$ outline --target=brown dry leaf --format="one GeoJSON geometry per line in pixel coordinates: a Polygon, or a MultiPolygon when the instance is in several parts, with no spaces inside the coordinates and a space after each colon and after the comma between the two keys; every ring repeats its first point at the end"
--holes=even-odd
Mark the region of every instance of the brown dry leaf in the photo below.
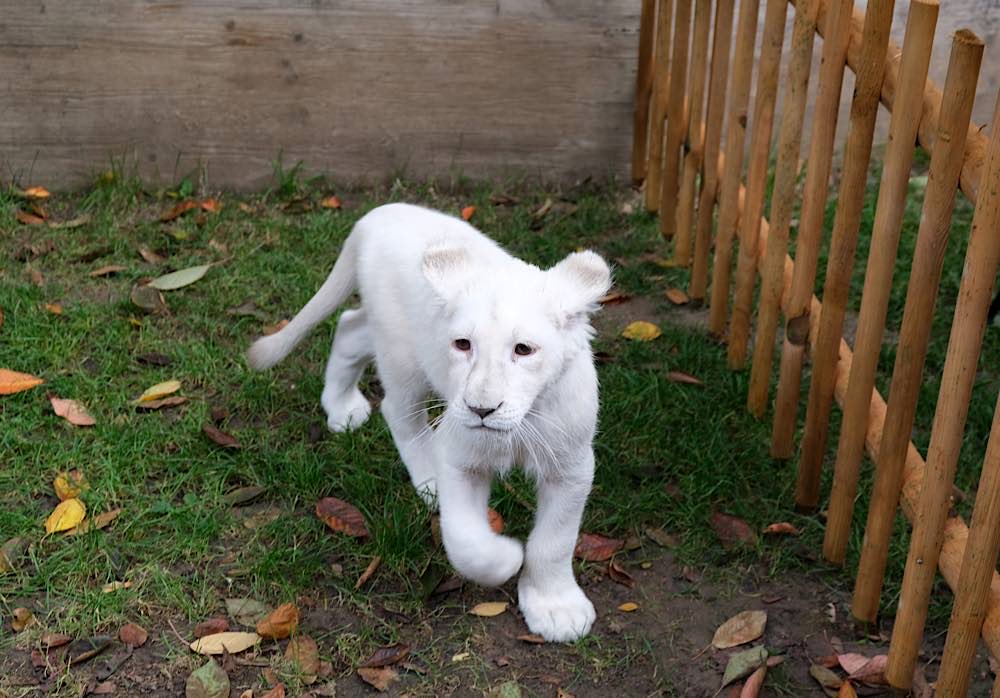
{"type": "Polygon", "coordinates": [[[42,199],[49,198],[51,195],[49,191],[44,187],[40,186],[30,186],[19,193],[25,198],[32,199],[42,199]]]}
{"type": "Polygon", "coordinates": [[[730,618],[717,629],[712,640],[712,645],[717,649],[725,649],[747,643],[762,637],[767,620],[767,612],[758,610],[753,610],[742,612],[730,618]]]}
{"type": "Polygon", "coordinates": [[[85,490],[90,488],[82,471],[77,469],[67,472],[59,472],[53,481],[53,488],[56,495],[61,501],[71,498],[77,497],[85,490]]]}
{"type": "Polygon", "coordinates": [[[199,623],[194,627],[192,633],[195,638],[201,638],[210,635],[225,632],[229,629],[229,624],[228,619],[221,617],[214,617],[199,623]]]}
{"type": "Polygon", "coordinates": [[[63,315],[64,310],[61,304],[57,303],[45,303],[44,306],[45,310],[50,313],[56,315],[63,315]]]}
{"type": "Polygon", "coordinates": [[[622,333],[622,337],[632,340],[639,341],[651,341],[661,336],[662,332],[660,328],[655,324],[647,321],[634,321],[625,327],[622,333]]]}
{"type": "Polygon", "coordinates": [[[116,591],[128,589],[132,587],[132,581],[119,581],[115,580],[102,586],[102,593],[111,593],[116,591]]]}
{"type": "Polygon", "coordinates": [[[234,620],[243,625],[250,626],[254,626],[260,621],[267,617],[270,612],[269,608],[258,601],[250,598],[227,598],[225,601],[227,611],[234,620]]]}
{"type": "Polygon", "coordinates": [[[159,220],[162,222],[169,222],[174,220],[180,216],[198,207],[198,202],[192,199],[187,199],[178,203],[172,208],[160,216],[159,220]]]}
{"type": "Polygon", "coordinates": [[[781,522],[768,525],[763,531],[764,534],[776,534],[799,535],[800,531],[795,526],[788,522],[781,522]]]}
{"type": "Polygon", "coordinates": [[[135,400],[135,404],[143,403],[161,399],[177,391],[181,388],[181,382],[176,380],[171,380],[159,383],[147,389],[135,400]]]}
{"type": "Polygon", "coordinates": [[[684,291],[676,288],[669,288],[665,293],[668,300],[675,305],[683,305],[688,303],[690,299],[684,291]]]}
{"type": "Polygon", "coordinates": [[[293,638],[289,641],[284,657],[286,661],[295,665],[299,674],[303,675],[303,680],[309,684],[313,683],[320,670],[319,650],[316,641],[306,635],[300,635],[293,638]]]}
{"type": "Polygon", "coordinates": [[[359,577],[354,586],[355,591],[359,590],[373,575],[381,565],[382,560],[381,556],[376,555],[370,562],[366,568],[359,577]]]}
{"type": "Polygon", "coordinates": [[[82,214],[72,219],[60,222],[48,221],[48,227],[55,229],[73,229],[78,228],[90,223],[92,217],[88,214],[82,214]]]}
{"type": "Polygon", "coordinates": [[[285,698],[286,694],[286,691],[283,683],[278,683],[273,687],[261,696],[261,698],[285,698]]]}
{"type": "Polygon", "coordinates": [[[689,374],[678,371],[670,371],[666,374],[666,378],[670,381],[675,383],[700,386],[704,383],[699,379],[689,374]]]}
{"type": "Polygon", "coordinates": [[[461,211],[461,218],[465,221],[469,221],[476,212],[476,207],[472,205],[464,207],[461,211]]]}
{"type": "Polygon", "coordinates": [[[20,632],[25,629],[34,625],[37,621],[31,610],[23,607],[18,607],[13,610],[12,628],[16,632],[20,632]]]}
{"type": "Polygon", "coordinates": [[[396,643],[390,646],[381,647],[376,650],[371,657],[359,665],[361,668],[374,668],[388,666],[398,664],[408,657],[411,649],[410,646],[403,643],[396,643]]]}
{"type": "Polygon", "coordinates": [[[845,670],[848,674],[852,674],[866,665],[871,660],[868,656],[858,653],[844,653],[836,655],[836,663],[830,668],[833,668],[838,665],[845,670]]]}
{"type": "Polygon", "coordinates": [[[166,258],[153,251],[146,247],[142,246],[137,249],[139,254],[148,264],[160,264],[166,261],[166,258]]]}
{"type": "Polygon", "coordinates": [[[285,603],[274,610],[266,617],[257,623],[256,628],[257,634],[265,638],[274,639],[283,639],[288,637],[298,628],[299,618],[299,609],[292,603],[285,603]]]}
{"type": "Polygon", "coordinates": [[[647,527],[644,531],[645,535],[661,547],[670,548],[676,547],[679,543],[677,536],[666,532],[661,528],[657,528],[647,527]]]}
{"type": "Polygon", "coordinates": [[[171,396],[165,398],[143,402],[136,405],[136,409],[143,411],[153,411],[165,408],[173,407],[181,405],[187,402],[189,398],[182,396],[171,396]]]}
{"type": "Polygon", "coordinates": [[[5,395],[12,394],[28,390],[44,383],[42,379],[32,375],[1,368],[0,369],[0,395],[5,395]]]}
{"type": "Polygon", "coordinates": [[[885,677],[885,672],[888,656],[884,654],[880,654],[873,657],[862,666],[849,673],[848,679],[865,683],[871,685],[886,685],[887,681],[885,677]]]}
{"type": "Polygon", "coordinates": [[[809,669],[810,676],[820,684],[825,689],[837,690],[843,685],[844,681],[835,673],[830,669],[817,664],[812,664],[809,669]]]}
{"type": "Polygon", "coordinates": [[[765,664],[754,671],[747,679],[744,683],[739,694],[739,698],[757,698],[763,685],[767,671],[767,665],[765,664]]]}
{"type": "Polygon", "coordinates": [[[200,201],[200,206],[201,210],[211,213],[219,213],[222,208],[222,204],[217,198],[207,198],[200,201]]]}
{"type": "Polygon", "coordinates": [[[147,285],[134,285],[130,293],[130,300],[134,305],[147,313],[167,313],[167,308],[165,299],[161,292],[157,289],[147,285]]]}
{"type": "Polygon", "coordinates": [[[602,305],[611,305],[625,302],[631,299],[631,295],[617,291],[612,291],[598,299],[598,303],[602,305]]]}
{"type": "Polygon", "coordinates": [[[838,691],[837,698],[857,698],[857,694],[851,683],[849,681],[843,683],[838,691]]]}
{"type": "Polygon", "coordinates": [[[91,531],[105,528],[121,514],[122,510],[120,507],[112,510],[106,511],[94,517],[85,520],[75,527],[68,531],[68,535],[77,535],[91,531]]]}
{"type": "Polygon", "coordinates": [[[89,276],[94,278],[107,276],[116,274],[127,269],[124,265],[112,264],[100,267],[90,272],[89,276]]]}
{"type": "Polygon", "coordinates": [[[148,633],[145,629],[138,625],[133,623],[127,623],[120,628],[119,633],[119,639],[125,644],[136,648],[141,647],[145,644],[148,639],[148,633]]]}
{"type": "Polygon", "coordinates": [[[334,497],[326,497],[317,502],[315,511],[317,517],[333,530],[355,537],[367,537],[369,533],[362,514],[354,505],[334,497]]]}
{"type": "Polygon", "coordinates": [[[264,326],[261,333],[265,336],[269,336],[275,334],[280,331],[289,324],[289,320],[285,319],[281,319],[273,324],[264,326]]]}
{"type": "Polygon", "coordinates": [[[19,209],[15,214],[17,221],[24,225],[44,225],[45,221],[44,218],[32,213],[27,212],[19,209]]]}
{"type": "Polygon", "coordinates": [[[47,649],[53,649],[67,644],[73,639],[69,635],[58,633],[47,632],[42,635],[40,639],[41,644],[47,649]]]}
{"type": "Polygon", "coordinates": [[[488,519],[491,530],[495,533],[499,534],[503,532],[505,524],[504,520],[498,512],[491,508],[488,508],[488,519]]]}
{"type": "Polygon", "coordinates": [[[82,501],[76,498],[69,498],[59,503],[47,519],[45,523],[45,529],[48,534],[70,530],[78,525],[86,517],[86,509],[82,501]]]}
{"type": "Polygon", "coordinates": [[[614,539],[591,533],[581,533],[573,554],[579,559],[594,562],[602,562],[610,559],[624,544],[623,540],[614,539]]]}
{"type": "Polygon", "coordinates": [[[481,602],[469,610],[469,614],[481,617],[495,617],[505,612],[508,607],[508,603],[503,601],[495,602],[481,602]]]}
{"type": "Polygon", "coordinates": [[[545,644],[546,640],[542,636],[535,634],[523,634],[516,637],[517,640],[530,644],[545,644]]]}
{"type": "Polygon", "coordinates": [[[384,692],[388,690],[389,685],[399,679],[399,675],[397,671],[390,667],[370,668],[363,667],[357,669],[357,673],[364,681],[372,686],[380,692],[384,692]]]}
{"type": "Polygon", "coordinates": [[[342,206],[342,204],[338,197],[334,195],[332,195],[322,199],[320,202],[320,207],[324,209],[340,209],[342,206]]]}
{"type": "Polygon", "coordinates": [[[756,543],[757,537],[755,532],[746,521],[741,518],[720,512],[714,512],[711,517],[711,527],[722,542],[724,547],[729,547],[737,543],[743,543],[752,545],[756,543]]]}
{"type": "Polygon", "coordinates": [[[575,695],[566,690],[561,687],[558,687],[557,690],[556,698],[575,698],[575,695]]]}
{"type": "Polygon", "coordinates": [[[197,638],[190,646],[194,652],[205,655],[221,655],[224,651],[232,654],[236,654],[252,647],[259,643],[261,639],[260,634],[249,632],[222,632],[197,638]]]}
{"type": "Polygon", "coordinates": [[[49,400],[56,415],[63,418],[68,422],[76,426],[94,426],[96,421],[94,417],[88,413],[85,407],[75,400],[59,398],[53,395],[49,395],[49,400]]]}
{"type": "Polygon", "coordinates": [[[202,427],[203,433],[212,441],[218,445],[227,448],[238,449],[242,446],[237,439],[231,435],[221,430],[210,422],[205,422],[202,427]]]}
{"type": "Polygon", "coordinates": [[[39,270],[31,267],[28,271],[29,277],[33,284],[39,287],[43,287],[45,284],[45,278],[39,270]]]}
{"type": "Polygon", "coordinates": [[[607,573],[612,580],[629,588],[634,588],[636,583],[634,578],[619,564],[612,558],[608,563],[607,573]]]}
{"type": "Polygon", "coordinates": [[[630,601],[621,604],[617,607],[619,611],[628,613],[633,612],[639,609],[639,604],[630,601]]]}

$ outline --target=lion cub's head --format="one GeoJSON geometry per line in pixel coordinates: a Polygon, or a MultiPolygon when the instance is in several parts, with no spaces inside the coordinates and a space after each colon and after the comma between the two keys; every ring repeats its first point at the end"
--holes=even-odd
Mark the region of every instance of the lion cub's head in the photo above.
{"type": "Polygon", "coordinates": [[[448,334],[436,338],[441,342],[440,351],[446,356],[447,376],[446,400],[450,419],[461,426],[495,436],[514,433],[547,387],[562,376],[572,360],[589,355],[592,330],[588,316],[598,308],[598,299],[607,292],[611,282],[609,266],[594,251],[572,253],[548,271],[511,258],[489,263],[479,262],[462,247],[432,247],[423,258],[423,273],[441,301],[448,334]]]}

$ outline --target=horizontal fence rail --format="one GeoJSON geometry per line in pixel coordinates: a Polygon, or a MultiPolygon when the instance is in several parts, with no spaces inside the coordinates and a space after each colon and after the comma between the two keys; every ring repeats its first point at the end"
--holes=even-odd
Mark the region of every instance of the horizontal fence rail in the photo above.
{"type": "Polygon", "coordinates": [[[894,0],[869,0],[866,13],[844,0],[766,0],[759,61],[754,60],[760,0],[741,0],[733,39],[734,0],[716,0],[710,41],[711,0],[661,0],[644,3],[637,96],[635,181],[644,180],[646,210],[659,212],[661,233],[673,239],[674,264],[691,268],[690,297],[709,300],[709,333],[727,341],[730,367],[741,370],[752,359],[747,405],[752,414],[763,416],[768,406],[778,330],[784,317],[771,443],[772,456],[791,459],[806,355],[812,363],[794,504],[807,512],[818,509],[832,404],[843,410],[823,549],[826,559],[843,565],[852,524],[861,458],[866,452],[876,467],[851,611],[857,620],[876,622],[893,523],[900,508],[914,527],[885,674],[892,687],[909,689],[923,635],[931,590],[938,569],[956,596],[937,687],[938,696],[965,696],[975,647],[980,635],[993,656],[1000,660],[1000,577],[996,570],[1000,541],[1000,399],[995,414],[970,527],[949,508],[1000,252],[1000,97],[988,133],[969,121],[985,45],[967,29],[956,32],[943,91],[926,76],[939,12],[939,0],[911,0],[902,48],[890,40],[894,0]],[[960,191],[976,206],[926,460],[910,440],[956,194],[960,191]],[[888,403],[874,386],[916,143],[932,156],[907,294],[888,403]],[[853,351],[843,336],[879,104],[892,114],[853,351]],[[845,67],[856,75],[821,299],[814,295],[845,67]],[[810,129],[805,129],[815,34],[824,37],[810,129]],[[773,135],[776,159],[768,216],[764,216],[773,135]],[[795,13],[789,50],[782,54],[789,3],[795,13]],[[792,217],[798,211],[794,261],[788,254],[792,217]],[[808,152],[804,183],[799,193],[800,156],[805,141],[808,152]],[[775,135],[775,105],[781,89],[782,112],[775,135]],[[752,321],[758,277],[761,285],[755,326],[752,321]]]}

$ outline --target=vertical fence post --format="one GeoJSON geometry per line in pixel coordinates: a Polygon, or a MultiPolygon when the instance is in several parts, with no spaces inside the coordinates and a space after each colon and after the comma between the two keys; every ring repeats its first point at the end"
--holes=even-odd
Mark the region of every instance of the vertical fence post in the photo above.
{"type": "Polygon", "coordinates": [[[826,438],[836,376],[837,361],[868,174],[868,170],[894,4],[893,0],[872,0],[867,8],[862,38],[862,54],[851,109],[850,129],[844,155],[844,168],[831,240],[829,259],[823,294],[819,333],[812,354],[812,370],[804,436],[799,462],[796,502],[801,509],[810,510],[817,508],[819,497],[820,472],[826,448],[826,438]]]}
{"type": "Polygon", "coordinates": [[[718,160],[725,107],[734,4],[734,0],[716,0],[715,28],[713,32],[712,69],[709,87],[704,146],[704,156],[702,160],[702,179],[697,214],[693,261],[688,294],[693,301],[702,301],[705,297],[707,285],[709,255],[714,207],[718,192],[718,160]]]}
{"type": "Polygon", "coordinates": [[[642,0],[638,57],[631,168],[631,175],[634,183],[639,184],[646,176],[648,141],[648,130],[650,115],[650,102],[653,78],[653,50],[655,30],[655,0],[642,0]]]}
{"type": "Polygon", "coordinates": [[[659,211],[660,231],[666,238],[673,235],[675,225],[679,174],[680,150],[686,127],[688,110],[685,105],[688,60],[691,26],[691,8],[692,0],[676,0],[673,45],[673,51],[671,61],[670,92],[668,105],[669,115],[666,126],[659,196],[659,211]]]}
{"type": "Polygon", "coordinates": [[[658,0],[657,5],[654,50],[654,72],[650,112],[651,110],[648,140],[648,162],[645,181],[644,202],[647,211],[655,213],[658,209],[662,166],[664,122],[666,118],[669,84],[671,25],[673,13],[673,0],[658,0]]]}
{"type": "Polygon", "coordinates": [[[824,38],[818,88],[814,106],[813,125],[796,242],[795,264],[788,304],[772,435],[771,455],[777,458],[791,458],[794,446],[793,440],[799,403],[801,374],[809,332],[811,303],[822,236],[825,210],[851,22],[853,0],[832,0],[828,6],[825,26],[820,19],[824,38]]]}
{"type": "MultiPolygon", "coordinates": [[[[1000,201],[997,190],[997,179],[982,180],[954,316],[927,456],[924,481],[914,519],[912,536],[890,648],[886,674],[889,684],[909,689],[917,654],[921,643],[929,599],[943,538],[943,527],[948,511],[948,500],[952,489],[995,278],[1000,257],[1000,241],[996,235],[1000,225],[1000,201]]],[[[967,29],[956,33],[955,41],[965,43],[982,59],[983,42],[967,29]]],[[[971,78],[969,88],[974,96],[979,65],[978,61],[966,75],[971,78]]],[[[963,124],[960,130],[964,135],[968,128],[963,124]]]]}
{"type": "MultiPolygon", "coordinates": [[[[728,112],[724,170],[721,183],[720,202],[712,279],[709,320],[709,332],[719,338],[724,334],[729,294],[733,238],[740,215],[739,193],[752,73],[754,62],[754,47],[758,20],[759,0],[741,0],[735,48],[732,64],[732,99],[728,112]]],[[[710,168],[716,163],[709,163],[710,168]]]]}
{"type": "Polygon", "coordinates": [[[728,359],[731,368],[738,369],[744,367],[749,330],[749,321],[757,272],[757,246],[768,176],[768,165],[787,9],[787,0],[767,0],[755,100],[745,202],[741,217],[735,291],[728,340],[728,359]]]}
{"type": "Polygon", "coordinates": [[[998,401],[976,496],[976,501],[952,613],[936,686],[936,695],[940,698],[962,698],[967,695],[972,662],[985,616],[990,585],[1000,550],[1000,399],[998,401]]]}
{"type": "Polygon", "coordinates": [[[708,48],[712,0],[696,0],[690,76],[688,132],[676,213],[673,260],[678,266],[687,267],[690,262],[691,251],[693,211],[696,191],[696,177],[702,165],[703,145],[703,114],[708,55],[708,48]]]}
{"type": "Polygon", "coordinates": [[[913,0],[910,6],[899,71],[899,87],[893,102],[889,135],[881,179],[847,393],[843,405],[843,416],[824,540],[824,556],[835,564],[844,562],[850,531],[860,463],[869,422],[869,409],[882,342],[897,250],[907,198],[909,179],[939,7],[939,0],[913,0]]]}
{"type": "Polygon", "coordinates": [[[749,412],[760,418],[766,409],[772,366],[774,342],[778,324],[790,225],[795,201],[795,192],[809,79],[819,0],[797,0],[786,82],[786,87],[778,139],[776,162],[769,220],[769,233],[761,273],[761,289],[752,365],[747,401],[749,412]]]}
{"type": "Polygon", "coordinates": [[[968,32],[958,32],[954,39],[938,124],[938,134],[933,148],[927,186],[911,272],[893,373],[882,440],[877,459],[876,470],[852,604],[852,614],[859,620],[872,623],[876,620],[887,555],[916,408],[933,315],[959,176],[964,157],[964,148],[983,48],[982,43],[968,32]]]}

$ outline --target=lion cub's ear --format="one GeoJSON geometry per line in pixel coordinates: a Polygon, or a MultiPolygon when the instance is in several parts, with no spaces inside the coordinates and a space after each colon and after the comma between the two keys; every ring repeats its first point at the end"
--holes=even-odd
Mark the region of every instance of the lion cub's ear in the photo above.
{"type": "Polygon", "coordinates": [[[471,260],[468,252],[465,248],[441,246],[428,248],[423,257],[422,264],[423,274],[437,295],[446,300],[455,296],[463,286],[471,265],[471,260]]]}
{"type": "Polygon", "coordinates": [[[597,301],[606,294],[611,284],[611,272],[606,262],[594,252],[588,250],[570,254],[547,272],[553,281],[557,291],[557,300],[561,312],[568,319],[587,315],[598,309],[597,301]]]}

